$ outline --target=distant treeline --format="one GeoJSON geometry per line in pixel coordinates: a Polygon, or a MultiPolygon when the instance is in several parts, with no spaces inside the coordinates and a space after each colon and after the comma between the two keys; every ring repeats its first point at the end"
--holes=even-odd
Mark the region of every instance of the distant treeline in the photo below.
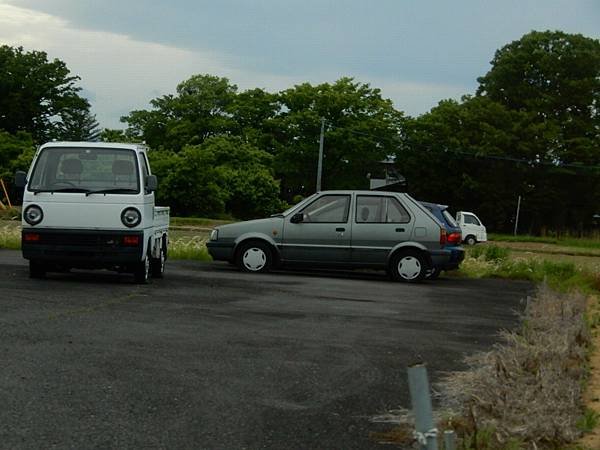
{"type": "Polygon", "coordinates": [[[315,191],[321,119],[325,119],[324,189],[369,188],[368,174],[377,178],[383,159],[395,158],[397,171],[407,179],[407,191],[419,199],[448,204],[453,210],[474,210],[493,232],[512,231],[518,196],[522,196],[520,230],[529,233],[562,232],[582,233],[595,227],[593,215],[600,213],[600,41],[586,37],[557,31],[532,32],[496,51],[489,72],[478,79],[478,91],[459,100],[443,100],[428,113],[413,118],[396,109],[389,99],[382,98],[380,90],[350,78],[317,85],[304,83],[273,94],[262,89],[240,91],[226,78],[197,74],[177,85],[175,94],[152,99],[148,110],[136,110],[121,119],[126,129],[100,131],[87,101],[80,97],[77,80],[60,60],[49,62],[43,52],[24,52],[21,48],[0,47],[0,131],[0,176],[8,179],[16,168],[26,168],[34,145],[50,139],[121,141],[145,141],[151,148],[152,167],[159,178],[158,201],[171,206],[175,215],[255,217],[273,213],[315,191]]]}

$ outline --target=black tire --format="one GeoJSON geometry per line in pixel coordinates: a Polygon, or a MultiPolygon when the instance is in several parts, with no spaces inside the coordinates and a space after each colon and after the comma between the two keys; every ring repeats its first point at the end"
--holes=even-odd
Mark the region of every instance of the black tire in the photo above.
{"type": "Polygon", "coordinates": [[[150,257],[147,255],[144,260],[136,264],[133,272],[135,283],[140,284],[145,284],[149,283],[150,279],[151,270],[150,269],[151,264],[150,263],[150,257]]]}
{"type": "Polygon", "coordinates": [[[151,259],[151,274],[153,278],[163,278],[165,269],[166,261],[166,249],[163,244],[161,248],[160,257],[151,259]]]}
{"type": "Polygon", "coordinates": [[[426,278],[432,280],[438,279],[441,273],[441,269],[435,267],[431,269],[430,270],[427,274],[426,278]]]}
{"type": "Polygon", "coordinates": [[[417,250],[404,250],[396,253],[392,258],[390,263],[389,272],[394,280],[399,281],[412,283],[421,282],[429,270],[427,262],[423,254],[417,250]]]}
{"type": "Polygon", "coordinates": [[[29,260],[29,274],[30,278],[38,278],[36,279],[44,278],[46,275],[47,269],[46,267],[43,263],[36,261],[29,260]]]}
{"type": "Polygon", "coordinates": [[[476,237],[472,235],[468,235],[465,239],[464,241],[467,245],[472,246],[476,244],[477,242],[476,237]]]}
{"type": "Polygon", "coordinates": [[[256,241],[251,241],[246,243],[242,243],[236,254],[236,264],[239,269],[244,272],[255,273],[263,273],[267,272],[271,269],[273,262],[273,256],[271,248],[266,242],[256,241]]]}

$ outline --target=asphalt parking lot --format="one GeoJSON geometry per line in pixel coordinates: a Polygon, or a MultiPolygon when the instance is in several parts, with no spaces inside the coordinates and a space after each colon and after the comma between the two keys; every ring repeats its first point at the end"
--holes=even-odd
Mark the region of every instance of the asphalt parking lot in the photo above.
{"type": "Polygon", "coordinates": [[[396,284],[377,274],[330,273],[324,276],[300,272],[263,275],[242,274],[226,264],[169,261],[166,278],[144,287],[133,284],[130,276],[99,272],[51,274],[47,280],[29,280],[26,263],[16,251],[0,251],[0,448],[204,448],[211,449],[304,448],[342,449],[383,447],[370,440],[369,433],[377,427],[368,418],[391,409],[409,407],[406,374],[407,365],[420,359],[427,362],[433,382],[445,371],[462,369],[462,356],[491,347],[500,329],[513,327],[523,299],[533,288],[526,282],[446,278],[418,285],[396,284]]]}

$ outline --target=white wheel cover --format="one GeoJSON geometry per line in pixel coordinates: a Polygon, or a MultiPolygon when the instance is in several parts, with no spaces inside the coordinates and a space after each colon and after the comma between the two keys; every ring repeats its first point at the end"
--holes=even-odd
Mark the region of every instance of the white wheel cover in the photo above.
{"type": "Polygon", "coordinates": [[[246,250],[243,256],[243,263],[246,269],[250,271],[260,271],[266,264],[267,259],[265,253],[262,249],[258,248],[250,248],[246,250]]]}
{"type": "Polygon", "coordinates": [[[406,256],[401,258],[399,262],[397,267],[398,273],[403,279],[410,280],[417,278],[421,272],[421,264],[419,260],[413,256],[406,256]]]}

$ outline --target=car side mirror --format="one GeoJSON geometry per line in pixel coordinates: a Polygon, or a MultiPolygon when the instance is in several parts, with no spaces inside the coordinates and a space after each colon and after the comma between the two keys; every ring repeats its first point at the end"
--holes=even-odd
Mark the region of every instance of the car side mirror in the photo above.
{"type": "Polygon", "coordinates": [[[297,213],[293,215],[290,220],[291,223],[299,223],[303,222],[304,218],[304,217],[303,213],[297,213]]]}
{"type": "Polygon", "coordinates": [[[152,192],[156,191],[158,184],[157,177],[154,175],[148,175],[146,178],[145,186],[147,191],[152,192]]]}
{"type": "Polygon", "coordinates": [[[26,186],[27,180],[26,181],[27,174],[23,171],[17,171],[15,174],[15,186],[18,188],[23,188],[26,186]]]}

